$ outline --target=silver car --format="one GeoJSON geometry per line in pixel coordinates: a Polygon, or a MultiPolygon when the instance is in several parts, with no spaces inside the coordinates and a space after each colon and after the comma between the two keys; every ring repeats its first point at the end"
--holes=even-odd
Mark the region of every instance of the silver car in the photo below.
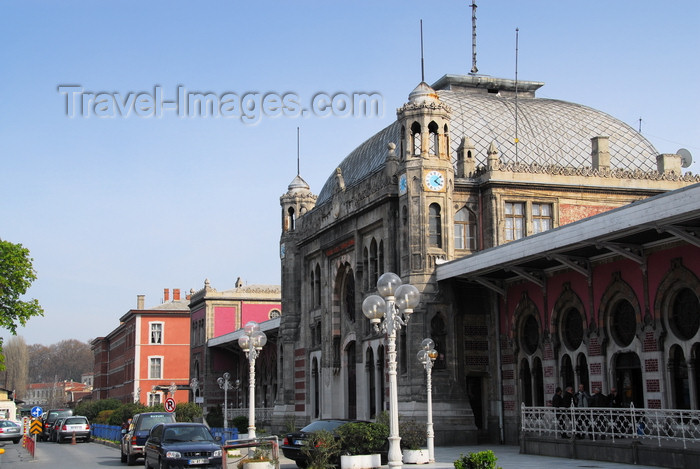
{"type": "Polygon", "coordinates": [[[9,420],[0,420],[0,441],[12,440],[14,444],[18,444],[23,435],[22,430],[20,425],[13,421],[9,420]]]}
{"type": "Polygon", "coordinates": [[[61,443],[75,438],[76,442],[79,440],[89,442],[91,437],[91,429],[87,417],[81,416],[71,416],[66,418],[56,432],[56,442],[61,443]]]}

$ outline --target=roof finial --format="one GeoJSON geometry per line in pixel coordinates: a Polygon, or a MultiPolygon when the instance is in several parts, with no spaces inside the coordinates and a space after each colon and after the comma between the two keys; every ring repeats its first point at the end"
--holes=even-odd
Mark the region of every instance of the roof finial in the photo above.
{"type": "Polygon", "coordinates": [[[423,82],[425,81],[424,76],[424,61],[423,40],[423,29],[422,24],[423,26],[422,19],[420,21],[420,34],[421,54],[421,81],[423,82]]]}
{"type": "Polygon", "coordinates": [[[478,72],[476,55],[476,10],[477,8],[476,1],[474,0],[470,6],[472,7],[472,67],[470,73],[475,74],[478,72]]]}

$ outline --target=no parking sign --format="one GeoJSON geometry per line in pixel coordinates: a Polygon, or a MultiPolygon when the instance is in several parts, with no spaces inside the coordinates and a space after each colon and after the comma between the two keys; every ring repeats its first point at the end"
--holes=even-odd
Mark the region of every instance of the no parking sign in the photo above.
{"type": "Polygon", "coordinates": [[[164,403],[165,410],[168,412],[174,412],[175,410],[176,405],[175,400],[171,397],[167,397],[164,403]]]}

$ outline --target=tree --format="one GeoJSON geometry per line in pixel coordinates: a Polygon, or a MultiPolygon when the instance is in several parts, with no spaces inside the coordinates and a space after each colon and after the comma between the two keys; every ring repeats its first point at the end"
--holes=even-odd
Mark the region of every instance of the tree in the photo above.
{"type": "Polygon", "coordinates": [[[94,365],[94,356],[88,343],[72,339],[67,339],[48,346],[35,344],[29,346],[29,374],[31,378],[31,382],[40,383],[69,380],[80,382],[82,374],[92,372],[94,365]]]}
{"type": "Polygon", "coordinates": [[[4,349],[5,356],[9,365],[5,373],[4,388],[16,391],[15,396],[23,396],[28,384],[29,362],[29,356],[27,344],[21,336],[15,336],[10,339],[4,349]]]}
{"type": "MultiPolygon", "coordinates": [[[[0,239],[0,326],[10,331],[15,336],[17,327],[24,326],[32,316],[43,316],[43,310],[36,299],[24,301],[19,298],[25,294],[32,283],[37,278],[32,264],[33,260],[29,255],[29,251],[20,244],[16,244],[0,239]]],[[[2,342],[0,338],[0,370],[5,370],[4,359],[2,352],[2,342]]]]}

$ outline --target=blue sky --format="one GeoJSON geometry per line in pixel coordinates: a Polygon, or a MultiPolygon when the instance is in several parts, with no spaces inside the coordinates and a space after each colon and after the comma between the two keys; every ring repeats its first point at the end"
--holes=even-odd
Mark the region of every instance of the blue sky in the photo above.
{"type": "MultiPolygon", "coordinates": [[[[46,313],[19,330],[27,343],[52,344],[64,339],[88,340],[111,332],[122,314],[135,307],[137,294],[146,294],[146,306],[160,305],[164,288],[201,289],[207,277],[217,290],[231,289],[239,276],[248,283],[279,283],[280,197],[296,174],[297,126],[301,128],[301,174],[316,194],[344,155],[395,119],[395,111],[421,79],[419,21],[423,20],[426,82],[432,83],[445,74],[467,74],[471,67],[471,1],[308,1],[204,2],[82,1],[2,1],[0,15],[0,237],[29,247],[38,276],[27,297],[38,298],[46,313]],[[158,117],[120,116],[66,116],[66,93],[58,92],[61,85],[77,85],[85,93],[106,93],[123,98],[160,89],[166,100],[175,99],[178,87],[217,95],[253,93],[296,96],[303,105],[318,93],[380,93],[384,103],[382,117],[261,116],[254,125],[232,117],[180,117],[170,110],[158,117]]],[[[579,103],[602,110],[638,129],[663,153],[673,153],[683,146],[696,156],[690,171],[700,173],[700,68],[698,64],[700,7],[696,0],[665,2],[639,1],[477,1],[477,64],[481,75],[515,78],[515,27],[519,28],[518,78],[546,82],[537,95],[579,103]]]]}

